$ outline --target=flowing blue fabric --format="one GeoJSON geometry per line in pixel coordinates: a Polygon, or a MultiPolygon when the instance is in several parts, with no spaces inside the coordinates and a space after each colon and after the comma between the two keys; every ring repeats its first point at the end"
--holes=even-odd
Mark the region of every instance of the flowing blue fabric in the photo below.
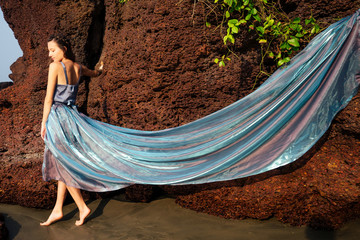
{"type": "Polygon", "coordinates": [[[359,10],[354,15],[343,19],[329,27],[313,39],[306,48],[293,58],[288,66],[279,69],[263,84],[251,94],[221,110],[203,118],[185,125],[159,131],[143,131],[118,127],[94,120],[78,112],[75,106],[57,103],[53,105],[47,122],[46,147],[43,171],[45,180],[53,179],[62,180],[68,185],[91,191],[106,191],[118,189],[134,184],[153,184],[157,185],[196,184],[240,178],[265,172],[293,162],[309,150],[326,131],[335,115],[344,108],[357,92],[359,81],[356,74],[360,71],[359,58],[359,10]]]}

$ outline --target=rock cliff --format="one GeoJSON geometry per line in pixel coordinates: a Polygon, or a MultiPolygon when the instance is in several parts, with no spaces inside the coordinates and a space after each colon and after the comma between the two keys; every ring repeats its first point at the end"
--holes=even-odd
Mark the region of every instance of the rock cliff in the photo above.
{"type": "MultiPolygon", "coordinates": [[[[24,53],[11,67],[14,85],[0,91],[0,201],[32,207],[52,207],[55,199],[56,187],[53,182],[43,182],[41,178],[43,143],[40,137],[40,127],[43,100],[45,96],[48,64],[47,41],[49,35],[58,30],[70,37],[78,62],[93,68],[100,60],[104,62],[104,72],[100,77],[85,81],[81,86],[78,101],[80,111],[98,120],[125,127],[147,130],[155,130],[178,126],[207,115],[226,106],[251,92],[254,78],[259,71],[260,51],[255,37],[246,31],[242,32],[235,52],[240,58],[235,58],[224,68],[219,68],[212,60],[226,52],[218,32],[205,27],[205,17],[209,12],[206,1],[176,0],[167,1],[153,0],[130,0],[124,5],[115,0],[80,0],[72,1],[50,0],[0,0],[0,6],[24,53]]],[[[346,221],[360,216],[360,155],[358,150],[360,145],[359,93],[336,118],[326,135],[304,157],[292,164],[262,175],[222,183],[175,187],[170,186],[156,187],[136,185],[125,190],[129,199],[147,201],[158,192],[176,197],[180,206],[228,218],[253,218],[264,219],[275,217],[281,221],[295,225],[309,224],[314,227],[336,228],[346,221]]],[[[360,0],[323,0],[319,1],[301,0],[279,0],[283,10],[291,17],[307,15],[312,11],[314,17],[320,21],[329,24],[342,17],[353,14],[360,6],[360,0]]],[[[268,71],[276,70],[270,62],[266,66],[268,71]]]]}

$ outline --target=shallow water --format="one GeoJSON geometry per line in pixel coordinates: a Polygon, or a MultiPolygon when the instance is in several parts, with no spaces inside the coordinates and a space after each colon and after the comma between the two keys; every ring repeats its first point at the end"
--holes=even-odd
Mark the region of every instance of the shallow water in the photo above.
{"type": "Polygon", "coordinates": [[[301,239],[328,240],[337,239],[346,240],[359,239],[360,233],[360,220],[349,223],[337,231],[316,231],[307,227],[294,227],[283,224],[273,219],[264,221],[252,220],[228,220],[182,208],[174,203],[174,199],[161,199],[146,203],[134,203],[112,198],[108,199],[96,200],[88,203],[93,212],[84,226],[78,227],[74,225],[78,215],[75,204],[69,204],[64,207],[64,219],[48,227],[42,227],[38,224],[49,216],[50,210],[31,209],[13,205],[0,204],[0,212],[4,213],[6,225],[10,232],[10,239],[58,239],[77,240],[104,239],[147,240],[187,240],[250,239],[254,240],[259,239],[289,239],[294,240],[301,239]]]}

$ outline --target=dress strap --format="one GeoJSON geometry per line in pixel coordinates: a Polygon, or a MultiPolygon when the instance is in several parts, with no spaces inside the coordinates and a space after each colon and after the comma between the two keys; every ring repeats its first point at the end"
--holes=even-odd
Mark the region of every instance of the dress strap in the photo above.
{"type": "Polygon", "coordinates": [[[64,70],[66,81],[67,86],[68,84],[68,78],[65,65],[62,61],[61,63],[62,65],[64,70]]]}

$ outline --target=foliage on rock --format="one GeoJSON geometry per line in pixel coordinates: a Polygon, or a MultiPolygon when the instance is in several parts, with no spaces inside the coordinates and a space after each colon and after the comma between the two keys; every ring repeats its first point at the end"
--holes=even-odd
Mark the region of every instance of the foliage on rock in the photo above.
{"type": "MultiPolygon", "coordinates": [[[[312,15],[302,20],[298,17],[291,19],[281,10],[277,6],[278,3],[266,0],[214,0],[215,8],[220,8],[223,12],[223,18],[220,26],[226,26],[226,34],[223,38],[224,44],[234,44],[239,31],[247,29],[256,33],[258,42],[261,46],[263,58],[268,57],[277,61],[277,65],[280,66],[290,61],[290,56],[310,41],[312,37],[321,30],[315,19],[312,15]]],[[[214,60],[220,67],[225,66],[225,60],[231,60],[225,55],[214,60]]],[[[208,22],[206,24],[208,27],[212,25],[208,22]]]]}

